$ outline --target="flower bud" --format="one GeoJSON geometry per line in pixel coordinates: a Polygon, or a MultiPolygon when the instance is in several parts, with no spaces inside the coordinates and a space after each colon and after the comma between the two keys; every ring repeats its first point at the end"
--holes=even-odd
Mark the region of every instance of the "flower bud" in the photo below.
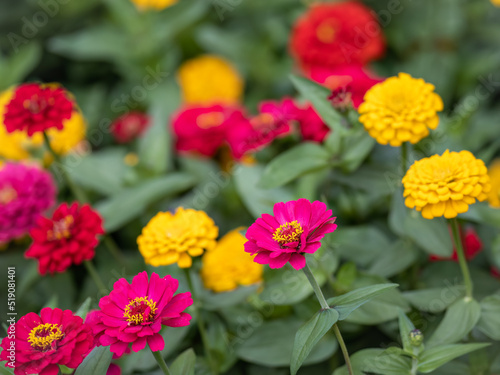
{"type": "Polygon", "coordinates": [[[412,330],[409,335],[410,337],[410,344],[416,347],[420,346],[423,342],[424,337],[421,331],[417,329],[413,330],[412,330]]]}

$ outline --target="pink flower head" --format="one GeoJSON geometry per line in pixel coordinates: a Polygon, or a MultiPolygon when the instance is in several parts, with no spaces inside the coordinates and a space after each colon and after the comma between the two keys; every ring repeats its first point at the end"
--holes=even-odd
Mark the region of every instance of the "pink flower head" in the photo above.
{"type": "Polygon", "coordinates": [[[271,268],[282,268],[288,261],[296,270],[301,269],[307,264],[303,253],[313,253],[321,247],[321,241],[325,234],[333,232],[337,226],[331,210],[327,210],[326,204],[319,201],[310,202],[307,198],[294,201],[275,203],[273,211],[274,215],[264,214],[249,227],[246,233],[245,251],[251,254],[257,254],[254,261],[260,264],[269,264],[271,268]]]}
{"type": "Polygon", "coordinates": [[[303,139],[316,142],[322,142],[326,137],[330,131],[330,128],[325,124],[323,120],[318,114],[311,104],[307,103],[304,107],[296,106],[295,119],[299,125],[300,132],[303,139]]]}
{"type": "MultiPolygon", "coordinates": [[[[465,234],[464,234],[461,226],[459,230],[463,246],[466,259],[469,261],[473,259],[482,251],[483,247],[482,242],[474,228],[470,227],[465,230],[465,234]]],[[[431,255],[429,258],[430,261],[441,261],[450,260],[458,262],[458,256],[456,248],[454,248],[453,253],[451,257],[443,257],[436,255],[431,255]]],[[[449,229],[450,233],[451,236],[451,229],[449,229]]]]}
{"type": "Polygon", "coordinates": [[[10,355],[15,358],[14,375],[36,374],[43,375],[56,375],[60,372],[58,365],[63,365],[72,368],[78,367],[85,357],[94,346],[94,339],[91,328],[80,317],[73,315],[72,311],[48,308],[44,308],[39,315],[31,312],[19,319],[15,326],[15,338],[11,340],[8,336],[3,339],[1,345],[0,361],[7,361],[6,367],[9,367],[10,355]]]}
{"type": "Polygon", "coordinates": [[[7,163],[2,167],[0,167],[0,244],[20,237],[28,233],[31,228],[35,225],[39,216],[54,204],[56,195],[56,190],[54,182],[50,174],[39,167],[17,163],[7,163]]]}
{"type": "Polygon", "coordinates": [[[243,120],[243,111],[237,107],[221,105],[212,105],[210,106],[190,106],[183,109],[174,115],[173,124],[173,128],[177,138],[176,147],[177,151],[195,151],[202,155],[210,157],[215,155],[217,151],[223,144],[226,138],[227,129],[234,123],[243,120]]]}
{"type": "Polygon", "coordinates": [[[364,96],[369,89],[376,84],[383,80],[375,77],[363,67],[358,65],[348,65],[334,68],[326,68],[319,66],[314,66],[310,68],[309,75],[311,79],[323,85],[333,91],[333,104],[340,108],[350,103],[357,109],[363,101],[364,96]]]}
{"type": "Polygon", "coordinates": [[[121,369],[118,365],[111,363],[106,373],[106,375],[121,375],[121,369]]]}
{"type": "Polygon", "coordinates": [[[234,123],[229,130],[227,140],[233,155],[237,159],[241,159],[247,152],[256,152],[272,142],[275,138],[290,133],[291,129],[290,122],[295,119],[296,107],[291,99],[287,98],[280,102],[270,101],[264,101],[259,104],[259,114],[249,119],[245,118],[241,118],[239,122],[234,123]]]}
{"type": "Polygon", "coordinates": [[[127,143],[132,141],[141,136],[147,129],[150,123],[150,119],[148,115],[140,112],[136,112],[132,111],[125,114],[114,120],[114,121],[111,125],[111,132],[113,136],[118,143],[127,143]]]}
{"type": "Polygon", "coordinates": [[[130,344],[134,352],[142,350],[148,344],[152,351],[161,351],[164,347],[164,339],[159,333],[163,324],[172,327],[188,326],[192,316],[182,311],[194,303],[190,292],[174,295],[178,287],[178,281],[168,275],[162,278],[154,272],[149,280],[145,270],[134,277],[130,285],[123,277],[116,282],[110,295],[102,297],[99,303],[100,310],[88,317],[88,321],[92,326],[98,345],[110,346],[110,350],[118,357],[125,353],[130,344]]]}

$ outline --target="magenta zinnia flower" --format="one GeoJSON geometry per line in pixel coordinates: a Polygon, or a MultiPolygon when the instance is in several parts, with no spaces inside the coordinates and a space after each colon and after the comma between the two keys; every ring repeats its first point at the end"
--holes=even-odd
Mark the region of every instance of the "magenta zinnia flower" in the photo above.
{"type": "Polygon", "coordinates": [[[182,311],[194,303],[190,292],[174,295],[178,287],[178,281],[168,275],[162,278],[153,272],[149,281],[147,273],[143,271],[134,277],[130,285],[123,277],[115,283],[110,295],[102,297],[99,303],[100,310],[88,317],[87,321],[91,326],[96,337],[97,345],[110,346],[110,350],[117,356],[123,355],[131,343],[133,352],[141,351],[148,344],[152,351],[161,351],[164,347],[164,339],[159,333],[162,325],[173,327],[188,326],[192,316],[182,311]]]}
{"type": "Polygon", "coordinates": [[[320,241],[326,233],[332,233],[338,225],[334,224],[336,217],[332,217],[332,211],[327,209],[326,204],[319,201],[310,202],[306,198],[293,201],[276,203],[273,210],[274,216],[265,213],[249,227],[246,233],[245,251],[251,254],[257,254],[254,261],[260,264],[269,264],[271,268],[280,268],[289,262],[295,270],[302,269],[306,263],[304,253],[313,253],[319,249],[321,245],[320,241]]]}

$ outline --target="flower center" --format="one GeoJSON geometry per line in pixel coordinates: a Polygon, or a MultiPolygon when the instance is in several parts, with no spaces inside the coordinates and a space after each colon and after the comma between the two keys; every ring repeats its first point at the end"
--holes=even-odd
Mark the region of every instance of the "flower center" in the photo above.
{"type": "Polygon", "coordinates": [[[222,113],[218,112],[210,112],[212,113],[207,113],[199,115],[197,118],[196,122],[198,126],[202,129],[207,129],[219,126],[223,123],[224,119],[224,115],[222,113]]]}
{"type": "Polygon", "coordinates": [[[17,191],[13,188],[10,186],[6,186],[2,188],[0,188],[0,205],[4,205],[8,204],[17,198],[17,191]]]}
{"type": "Polygon", "coordinates": [[[318,39],[322,42],[326,44],[328,44],[332,43],[335,39],[336,31],[334,26],[329,22],[323,22],[317,27],[316,31],[316,35],[318,39]]]}
{"type": "Polygon", "coordinates": [[[276,229],[275,233],[273,235],[273,239],[282,245],[293,242],[297,242],[300,238],[300,236],[304,231],[298,221],[292,221],[281,225],[280,227],[276,229]]]}
{"type": "Polygon", "coordinates": [[[154,318],[156,314],[157,307],[155,302],[147,296],[143,297],[138,297],[131,301],[126,307],[124,312],[124,316],[127,320],[129,325],[150,324],[154,318]]]}
{"type": "Polygon", "coordinates": [[[271,114],[267,113],[261,113],[250,120],[252,127],[257,130],[263,130],[273,128],[275,124],[275,120],[274,118],[271,114]]]}
{"type": "Polygon", "coordinates": [[[41,351],[46,351],[54,348],[57,341],[61,340],[64,336],[61,330],[61,325],[56,324],[45,323],[47,324],[41,324],[31,330],[28,336],[28,341],[31,345],[34,348],[41,351]]]}
{"type": "Polygon", "coordinates": [[[48,106],[50,104],[54,104],[54,100],[53,98],[49,98],[49,100],[43,99],[45,98],[41,98],[36,94],[29,99],[24,100],[23,104],[24,108],[31,112],[32,114],[36,114],[40,113],[45,110],[48,106]]]}
{"type": "Polygon", "coordinates": [[[54,222],[52,230],[47,231],[47,237],[49,241],[60,240],[64,238],[69,238],[71,235],[71,229],[73,225],[74,221],[73,216],[69,215],[58,221],[54,222]]]}

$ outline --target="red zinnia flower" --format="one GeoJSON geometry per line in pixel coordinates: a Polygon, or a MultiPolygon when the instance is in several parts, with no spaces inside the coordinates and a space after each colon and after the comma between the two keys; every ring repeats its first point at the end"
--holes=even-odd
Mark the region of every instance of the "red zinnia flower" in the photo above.
{"type": "Polygon", "coordinates": [[[0,361],[7,361],[6,367],[10,367],[9,363],[13,356],[14,362],[14,375],[32,374],[47,375],[56,375],[60,372],[58,365],[63,365],[72,368],[77,368],[94,345],[94,338],[90,327],[80,317],[73,315],[72,311],[48,308],[44,308],[39,315],[31,312],[19,319],[15,326],[15,338],[11,340],[8,336],[3,339],[1,345],[0,361]]]}
{"type": "MultiPolygon", "coordinates": [[[[460,226],[460,234],[463,246],[466,259],[469,261],[475,258],[482,250],[482,244],[481,240],[474,229],[470,227],[466,229],[464,234],[462,229],[460,226]]],[[[437,255],[431,255],[429,259],[431,261],[435,261],[452,260],[458,263],[458,255],[455,247],[453,253],[451,257],[441,257],[437,255]]],[[[451,235],[451,229],[450,232],[451,235]]]]}
{"type": "Polygon", "coordinates": [[[240,121],[243,117],[243,113],[241,109],[231,106],[217,105],[207,106],[190,106],[183,109],[174,116],[173,123],[173,128],[177,137],[176,148],[180,151],[195,151],[205,156],[209,157],[214,156],[217,151],[225,141],[228,128],[235,122],[240,121]]]}
{"type": "Polygon", "coordinates": [[[298,61],[301,67],[307,71],[312,66],[323,66],[329,68],[351,64],[357,64],[364,65],[373,60],[382,56],[385,46],[383,35],[377,20],[369,8],[358,1],[344,1],[332,3],[321,3],[313,6],[296,24],[292,33],[290,44],[292,53],[298,61]]]}
{"type": "Polygon", "coordinates": [[[333,232],[337,226],[331,210],[327,210],[326,204],[319,201],[311,202],[305,198],[294,201],[276,203],[273,210],[274,216],[265,213],[249,227],[246,233],[245,251],[251,254],[257,254],[254,261],[260,264],[269,264],[271,268],[282,268],[288,261],[296,270],[301,269],[306,265],[305,253],[313,253],[321,247],[321,240],[325,234],[333,232]]]}
{"type": "Polygon", "coordinates": [[[63,272],[69,267],[74,264],[78,265],[87,260],[91,260],[95,254],[95,248],[98,243],[97,235],[105,233],[102,227],[102,220],[98,213],[92,210],[89,205],[80,205],[76,202],[70,206],[66,203],[61,204],[55,211],[51,219],[40,217],[35,228],[30,231],[33,243],[24,256],[28,258],[34,258],[39,260],[39,272],[43,275],[47,273],[53,274],[57,272],[63,272]]]}
{"type": "Polygon", "coordinates": [[[491,271],[491,275],[496,278],[500,279],[500,270],[499,270],[493,266],[491,266],[490,271],[491,271]]]}
{"type": "Polygon", "coordinates": [[[92,314],[87,320],[92,327],[99,345],[110,346],[110,351],[119,356],[123,355],[131,343],[133,352],[141,351],[148,344],[152,351],[161,351],[164,347],[164,339],[159,333],[163,325],[173,327],[188,326],[192,316],[182,311],[194,303],[190,292],[174,295],[178,287],[178,281],[168,275],[162,278],[154,272],[149,280],[145,270],[134,277],[130,285],[123,277],[115,283],[110,295],[102,297],[99,303],[100,310],[92,314]]]}
{"type": "Polygon", "coordinates": [[[68,93],[62,88],[55,85],[44,85],[32,83],[21,85],[17,87],[10,102],[6,106],[4,116],[4,122],[7,132],[11,133],[17,130],[26,130],[29,137],[37,132],[41,132],[54,127],[60,130],[63,129],[64,120],[70,119],[72,115],[74,104],[68,97],[68,93]]]}
{"type": "Polygon", "coordinates": [[[318,114],[311,104],[307,103],[302,107],[296,105],[295,112],[295,119],[298,123],[300,132],[303,139],[305,140],[317,142],[322,142],[328,134],[330,132],[330,128],[325,124],[323,120],[318,114]]]}
{"type": "Polygon", "coordinates": [[[132,141],[142,135],[147,129],[150,123],[149,115],[139,112],[130,112],[125,114],[114,120],[114,121],[111,125],[111,132],[115,139],[119,143],[127,143],[132,141]]]}

